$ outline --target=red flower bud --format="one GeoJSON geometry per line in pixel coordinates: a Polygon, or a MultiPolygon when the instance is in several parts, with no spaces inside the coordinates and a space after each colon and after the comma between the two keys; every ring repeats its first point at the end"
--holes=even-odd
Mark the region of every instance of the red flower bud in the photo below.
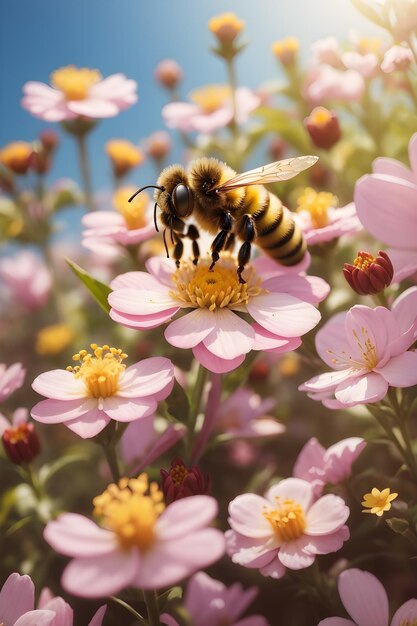
{"type": "Polygon", "coordinates": [[[11,462],[15,464],[29,463],[40,453],[40,442],[33,424],[25,422],[17,426],[6,429],[2,436],[3,445],[6,453],[11,462]]]}
{"type": "Polygon", "coordinates": [[[380,293],[391,283],[393,276],[393,267],[389,257],[384,251],[379,251],[378,255],[376,258],[367,252],[360,251],[353,265],[345,262],[343,271],[345,278],[353,290],[361,295],[372,295],[380,293]]]}
{"type": "Polygon", "coordinates": [[[183,71],[181,67],[175,60],[171,59],[165,59],[160,62],[156,67],[154,71],[154,79],[158,82],[164,87],[170,90],[175,89],[180,82],[182,81],[183,77],[183,71]]]}
{"type": "Polygon", "coordinates": [[[180,458],[176,458],[171,463],[171,467],[168,473],[164,468],[160,470],[162,482],[162,490],[164,494],[166,505],[176,500],[195,495],[208,494],[211,490],[211,479],[208,473],[204,473],[196,466],[190,469],[188,469],[180,458]]]}
{"type": "Polygon", "coordinates": [[[338,118],[336,114],[323,107],[316,107],[304,121],[305,126],[309,134],[314,145],[320,148],[329,149],[337,143],[341,136],[341,132],[338,118]]]}
{"type": "Polygon", "coordinates": [[[41,143],[44,150],[49,153],[55,150],[59,143],[59,137],[57,133],[51,129],[46,129],[40,133],[39,138],[41,143]]]}

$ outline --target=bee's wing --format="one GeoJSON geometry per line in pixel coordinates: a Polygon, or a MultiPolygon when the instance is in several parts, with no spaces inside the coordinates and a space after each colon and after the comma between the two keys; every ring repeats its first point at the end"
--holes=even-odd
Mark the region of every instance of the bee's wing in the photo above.
{"type": "Polygon", "coordinates": [[[261,184],[273,183],[290,179],[316,163],[318,159],[318,156],[307,155],[305,156],[295,157],[288,159],[274,162],[246,172],[239,174],[220,185],[209,191],[227,191],[238,187],[261,184]]]}

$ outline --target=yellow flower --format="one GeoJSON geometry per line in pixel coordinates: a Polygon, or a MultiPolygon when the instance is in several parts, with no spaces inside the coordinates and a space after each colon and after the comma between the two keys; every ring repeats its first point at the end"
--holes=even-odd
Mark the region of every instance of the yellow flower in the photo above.
{"type": "Polygon", "coordinates": [[[380,517],[387,511],[391,510],[391,502],[398,497],[398,493],[391,493],[389,488],[386,488],[381,491],[374,487],[370,493],[364,494],[362,504],[366,508],[361,512],[374,514],[380,517]]]}
{"type": "Polygon", "coordinates": [[[146,209],[150,201],[149,195],[146,193],[141,193],[130,203],[129,199],[137,189],[129,186],[118,189],[113,196],[113,204],[116,209],[124,218],[128,229],[133,230],[144,228],[147,222],[146,215],[146,209]]]}
{"type": "Polygon", "coordinates": [[[32,145],[29,143],[21,141],[17,141],[8,144],[0,150],[0,163],[16,174],[25,174],[30,166],[30,161],[33,150],[32,145]]]}
{"type": "Polygon", "coordinates": [[[209,30],[217,37],[220,42],[227,42],[229,43],[233,41],[244,27],[245,25],[244,21],[238,19],[234,13],[230,12],[227,12],[214,17],[209,20],[209,30]]]}
{"type": "Polygon", "coordinates": [[[51,82],[52,86],[61,91],[69,101],[77,101],[86,99],[90,88],[101,80],[101,75],[99,71],[86,68],[78,68],[74,65],[70,65],[54,71],[51,75],[51,82]]]}
{"type": "Polygon", "coordinates": [[[105,150],[111,161],[114,172],[116,176],[122,176],[135,167],[141,164],[144,160],[144,156],[142,151],[128,140],[118,140],[117,139],[106,142],[105,150]]]}
{"type": "Polygon", "coordinates": [[[59,354],[69,346],[73,341],[75,336],[73,330],[66,324],[62,323],[48,326],[40,330],[37,335],[35,350],[40,355],[46,355],[50,356],[59,354]]]}
{"type": "Polygon", "coordinates": [[[294,37],[287,37],[282,40],[274,42],[272,45],[272,51],[276,57],[280,60],[283,65],[288,65],[294,62],[295,59],[298,54],[300,45],[298,39],[294,37]]]}

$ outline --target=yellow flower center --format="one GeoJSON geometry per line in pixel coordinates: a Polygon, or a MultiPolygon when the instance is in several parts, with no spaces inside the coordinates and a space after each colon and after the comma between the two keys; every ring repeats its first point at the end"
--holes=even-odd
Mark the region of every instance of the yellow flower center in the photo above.
{"type": "Polygon", "coordinates": [[[257,277],[252,267],[248,268],[245,273],[246,284],[240,284],[238,278],[236,270],[237,267],[232,257],[222,257],[217,263],[212,271],[209,270],[211,259],[204,259],[196,266],[190,262],[181,262],[181,267],[173,274],[173,280],[176,285],[176,290],[171,292],[172,296],[193,308],[206,308],[213,311],[217,308],[233,308],[247,303],[251,297],[258,295],[263,291],[261,287],[261,279],[257,277]]]}
{"type": "Polygon", "coordinates": [[[137,166],[143,162],[144,156],[141,150],[128,140],[113,140],[106,142],[105,151],[116,167],[125,170],[130,169],[137,166]]]}
{"type": "Polygon", "coordinates": [[[51,75],[51,83],[53,87],[63,92],[67,100],[82,100],[86,99],[90,88],[101,80],[101,75],[99,71],[86,68],[79,68],[72,65],[55,70],[51,75]]]}
{"type": "Polygon", "coordinates": [[[361,512],[374,514],[380,517],[387,511],[391,510],[391,502],[398,497],[398,493],[391,493],[389,488],[386,488],[381,491],[374,487],[370,493],[364,494],[362,504],[366,508],[361,512]]]}
{"type": "Polygon", "coordinates": [[[332,119],[332,115],[330,111],[323,107],[316,107],[311,113],[309,117],[309,121],[316,126],[321,128],[326,126],[332,119]]]}
{"type": "Polygon", "coordinates": [[[82,350],[71,358],[75,361],[80,361],[81,364],[74,367],[68,366],[67,371],[73,372],[76,378],[81,378],[92,397],[99,398],[107,398],[117,393],[119,377],[124,370],[126,366],[121,362],[127,358],[127,354],[123,353],[121,349],[114,348],[107,345],[101,346],[97,346],[97,344],[90,344],[94,354],[89,353],[85,350],[82,350]]]}
{"type": "Polygon", "coordinates": [[[0,150],[0,163],[10,169],[19,171],[20,170],[27,169],[29,159],[33,151],[32,145],[29,142],[17,141],[9,144],[0,150]]]}
{"type": "Polygon", "coordinates": [[[297,54],[300,46],[299,41],[296,37],[287,37],[282,40],[274,42],[272,45],[272,53],[276,56],[284,63],[292,61],[297,54]]]}
{"type": "Polygon", "coordinates": [[[304,511],[301,505],[292,499],[286,499],[282,500],[279,496],[276,496],[276,509],[265,509],[263,513],[264,517],[268,520],[280,541],[289,541],[299,538],[304,532],[306,525],[306,520],[304,511]]]}
{"type": "Polygon", "coordinates": [[[163,501],[163,494],[155,482],[149,483],[148,475],[144,473],[135,478],[122,478],[117,485],[112,484],[100,495],[93,499],[94,509],[94,515],[101,517],[104,526],[115,533],[122,548],[127,549],[138,547],[142,552],[148,550],[153,544],[156,538],[155,525],[157,520],[165,508],[163,501]]]}
{"type": "Polygon", "coordinates": [[[354,266],[358,268],[360,270],[367,272],[376,259],[371,254],[364,252],[363,252],[359,254],[358,255],[354,261],[354,266]]]}
{"type": "Polygon", "coordinates": [[[66,324],[57,324],[48,326],[40,330],[37,335],[35,348],[37,353],[41,355],[55,355],[60,353],[68,347],[72,342],[74,338],[74,331],[66,324]]]}
{"type": "Polygon", "coordinates": [[[208,85],[201,88],[193,90],[190,94],[190,99],[201,108],[204,113],[208,114],[212,113],[221,107],[231,96],[231,90],[229,86],[225,85],[208,85]]]}
{"type": "Polygon", "coordinates": [[[145,193],[140,194],[131,202],[128,201],[136,190],[136,188],[130,187],[123,187],[115,192],[113,196],[113,203],[116,209],[123,217],[126,223],[127,229],[132,230],[142,228],[146,225],[146,209],[150,201],[149,195],[145,193]]]}
{"type": "Polygon", "coordinates": [[[313,188],[307,187],[297,200],[298,205],[297,212],[306,211],[310,214],[312,224],[314,228],[322,228],[328,225],[329,221],[328,209],[336,204],[337,204],[337,198],[332,194],[328,192],[316,192],[313,188]]]}
{"type": "Polygon", "coordinates": [[[233,41],[239,33],[244,27],[245,23],[241,20],[232,12],[226,12],[214,17],[209,20],[209,30],[218,37],[221,41],[233,41]]]}

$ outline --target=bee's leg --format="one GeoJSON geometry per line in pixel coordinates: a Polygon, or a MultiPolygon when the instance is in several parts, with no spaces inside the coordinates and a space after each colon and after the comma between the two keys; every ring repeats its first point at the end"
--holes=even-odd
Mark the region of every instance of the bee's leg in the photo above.
{"type": "Polygon", "coordinates": [[[233,249],[235,244],[235,235],[234,233],[230,233],[226,242],[224,248],[226,251],[229,251],[233,249]]]}
{"type": "Polygon", "coordinates": [[[244,284],[247,282],[242,277],[242,273],[247,263],[249,262],[251,254],[251,245],[256,235],[253,217],[249,215],[244,215],[243,222],[240,231],[241,235],[244,240],[238,252],[238,265],[237,272],[240,284],[244,284]]]}
{"type": "Polygon", "coordinates": [[[191,224],[188,228],[188,230],[185,236],[192,241],[193,263],[196,266],[200,257],[200,251],[199,246],[197,240],[200,236],[198,229],[195,225],[191,224]]]}
{"type": "Polygon", "coordinates": [[[219,225],[220,231],[215,238],[211,246],[212,255],[211,253],[212,261],[209,270],[212,271],[216,263],[220,257],[219,253],[223,250],[225,246],[233,224],[232,215],[228,212],[224,212],[221,217],[219,225]]]}
{"type": "Polygon", "coordinates": [[[173,256],[175,260],[176,267],[179,268],[180,266],[180,261],[183,254],[184,246],[180,236],[172,231],[171,232],[171,236],[173,237],[175,244],[173,252],[173,256]]]}

